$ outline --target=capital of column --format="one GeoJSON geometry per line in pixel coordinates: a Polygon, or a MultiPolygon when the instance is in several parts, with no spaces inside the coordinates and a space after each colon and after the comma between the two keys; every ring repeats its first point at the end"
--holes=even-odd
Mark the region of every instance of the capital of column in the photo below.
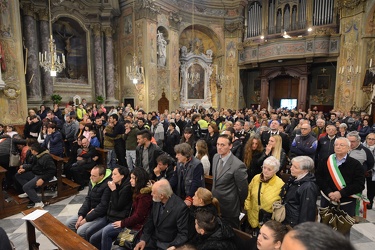
{"type": "Polygon", "coordinates": [[[111,38],[114,33],[114,29],[111,27],[107,27],[103,28],[104,33],[107,38],[111,38]]]}
{"type": "Polygon", "coordinates": [[[94,36],[99,37],[100,37],[102,31],[101,29],[101,25],[99,24],[94,24],[90,26],[92,27],[91,28],[93,31],[94,36]]]}
{"type": "Polygon", "coordinates": [[[22,6],[23,14],[27,16],[31,16],[31,17],[35,18],[36,15],[35,10],[35,6],[32,4],[25,4],[23,5],[22,6]]]}
{"type": "Polygon", "coordinates": [[[44,9],[40,9],[38,12],[38,16],[40,21],[47,21],[48,23],[49,19],[49,13],[47,8],[42,8],[44,9]]]}

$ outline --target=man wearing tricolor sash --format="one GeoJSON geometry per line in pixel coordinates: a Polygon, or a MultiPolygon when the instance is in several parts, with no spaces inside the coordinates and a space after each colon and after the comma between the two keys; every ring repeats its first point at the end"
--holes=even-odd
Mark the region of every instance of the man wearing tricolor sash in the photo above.
{"type": "Polygon", "coordinates": [[[363,168],[359,161],[349,156],[348,153],[350,149],[350,141],[346,138],[340,137],[336,139],[334,146],[334,154],[330,155],[326,161],[322,161],[322,165],[318,167],[316,175],[317,182],[322,192],[321,207],[327,207],[331,201],[334,205],[341,204],[341,209],[345,211],[351,216],[355,216],[356,200],[357,194],[360,194],[364,188],[364,182],[365,180],[363,168]]]}

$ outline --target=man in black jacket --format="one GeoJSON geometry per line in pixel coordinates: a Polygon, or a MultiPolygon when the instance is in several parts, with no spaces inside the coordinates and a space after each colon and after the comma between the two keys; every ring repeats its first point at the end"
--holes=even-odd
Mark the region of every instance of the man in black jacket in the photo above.
{"type": "Polygon", "coordinates": [[[184,202],[177,196],[173,193],[172,189],[167,180],[163,179],[155,183],[152,188],[152,194],[154,203],[150,214],[143,228],[143,233],[139,243],[135,246],[134,250],[143,250],[146,246],[146,249],[167,249],[174,246],[177,247],[182,245],[188,240],[188,209],[184,202]]]}
{"type": "Polygon", "coordinates": [[[68,219],[65,225],[82,237],[87,240],[97,231],[96,224],[101,222],[101,219],[106,215],[109,204],[111,192],[108,186],[108,182],[111,178],[111,170],[107,169],[103,166],[98,165],[94,167],[91,171],[91,180],[89,184],[89,190],[84,202],[78,212],[78,214],[68,219]]]}
{"type": "Polygon", "coordinates": [[[126,167],[127,165],[125,158],[125,151],[126,153],[125,147],[125,143],[122,137],[125,132],[125,128],[123,124],[119,122],[119,119],[117,114],[112,114],[109,118],[109,122],[114,124],[113,131],[112,133],[108,133],[107,130],[104,130],[104,134],[109,137],[114,138],[115,145],[114,148],[117,158],[119,166],[120,165],[126,167]]]}
{"type": "Polygon", "coordinates": [[[340,208],[345,211],[351,216],[355,216],[356,200],[355,195],[362,192],[365,180],[364,176],[364,172],[360,162],[348,155],[350,147],[350,141],[346,138],[340,137],[335,140],[334,149],[335,153],[330,156],[326,161],[322,162],[322,165],[318,167],[316,174],[317,183],[321,190],[324,194],[321,200],[321,207],[327,207],[331,201],[334,204],[341,203],[340,208]],[[341,173],[342,179],[337,176],[333,173],[341,173]],[[343,185],[342,178],[346,184],[343,185]]]}
{"type": "Polygon", "coordinates": [[[31,152],[35,158],[32,164],[27,164],[21,165],[15,177],[17,181],[21,184],[23,189],[25,193],[19,195],[20,198],[24,198],[28,197],[31,201],[28,207],[45,207],[40,197],[37,196],[36,188],[41,186],[45,182],[50,181],[54,176],[56,172],[56,167],[52,158],[47,150],[41,147],[39,143],[35,143],[30,146],[31,152]]]}
{"type": "Polygon", "coordinates": [[[160,147],[155,144],[151,142],[151,132],[147,130],[142,130],[137,133],[137,139],[138,145],[136,149],[136,162],[135,166],[144,168],[149,174],[150,175],[150,179],[155,179],[154,169],[157,165],[157,161],[156,160],[160,155],[164,153],[160,147]]]}

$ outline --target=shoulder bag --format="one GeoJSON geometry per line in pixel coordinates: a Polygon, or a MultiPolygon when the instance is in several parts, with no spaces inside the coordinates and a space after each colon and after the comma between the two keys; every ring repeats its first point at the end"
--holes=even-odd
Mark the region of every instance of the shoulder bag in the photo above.
{"type": "Polygon", "coordinates": [[[11,139],[10,153],[9,164],[10,167],[19,167],[21,165],[20,156],[18,152],[13,152],[13,140],[11,139]]]}

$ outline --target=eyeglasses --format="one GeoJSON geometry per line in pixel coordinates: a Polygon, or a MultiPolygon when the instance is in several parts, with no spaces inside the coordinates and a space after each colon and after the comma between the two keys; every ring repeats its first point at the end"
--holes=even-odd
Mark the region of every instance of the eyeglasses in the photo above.
{"type": "Polygon", "coordinates": [[[375,140],[375,138],[367,138],[367,140],[375,140]]]}
{"type": "Polygon", "coordinates": [[[299,128],[302,130],[308,130],[308,128],[299,128]]]}

